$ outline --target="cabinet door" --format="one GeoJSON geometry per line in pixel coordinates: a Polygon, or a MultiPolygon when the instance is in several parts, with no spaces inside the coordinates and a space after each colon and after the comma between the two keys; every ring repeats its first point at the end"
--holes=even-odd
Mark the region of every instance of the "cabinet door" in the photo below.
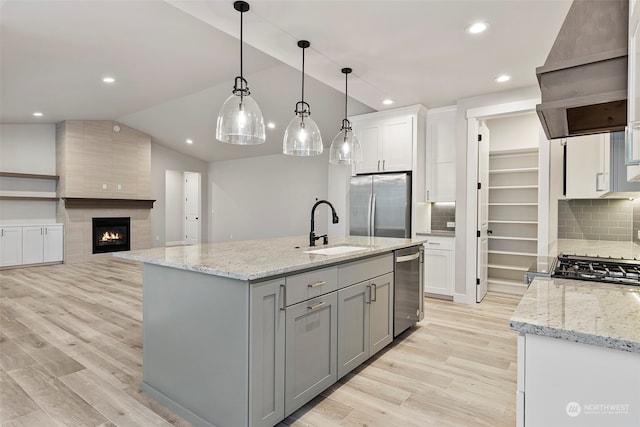
{"type": "Polygon", "coordinates": [[[342,377],[363,362],[369,357],[370,329],[370,321],[371,287],[367,281],[338,290],[338,317],[340,321],[338,332],[338,378],[342,377]]]}
{"type": "Polygon", "coordinates": [[[454,271],[453,260],[453,252],[444,250],[433,250],[425,249],[424,266],[424,282],[425,284],[424,291],[430,293],[449,296],[453,295],[453,275],[454,271]]]}
{"type": "Polygon", "coordinates": [[[379,149],[379,145],[381,140],[382,134],[381,123],[377,120],[352,121],[352,127],[361,145],[363,161],[356,165],[357,173],[373,173],[378,172],[381,168],[379,149]]]}
{"type": "Polygon", "coordinates": [[[4,227],[0,229],[0,267],[19,265],[22,265],[22,227],[4,227]]]}
{"type": "Polygon", "coordinates": [[[455,174],[456,170],[455,163],[434,163],[432,170],[433,174],[432,179],[432,189],[427,190],[433,193],[428,194],[428,200],[436,202],[455,202],[456,178],[455,174]]]}
{"type": "Polygon", "coordinates": [[[43,262],[54,262],[63,261],[63,225],[44,226],[43,256],[43,262]]]}
{"type": "Polygon", "coordinates": [[[29,226],[27,227],[23,227],[22,235],[23,241],[23,251],[22,258],[23,264],[28,264],[43,263],[43,233],[44,235],[43,227],[39,226],[29,226]]]}
{"type": "Polygon", "coordinates": [[[322,391],[337,381],[337,291],[332,293],[287,307],[286,312],[286,342],[285,403],[285,416],[288,416],[322,391]]]}
{"type": "Polygon", "coordinates": [[[271,427],[284,418],[284,373],[285,351],[285,307],[284,297],[285,281],[281,279],[251,286],[250,310],[249,403],[249,423],[251,427],[271,427]]]}
{"type": "Polygon", "coordinates": [[[566,184],[566,198],[598,198],[609,191],[609,134],[598,134],[571,138],[567,138],[566,184]]]}
{"type": "Polygon", "coordinates": [[[393,303],[394,295],[393,291],[394,285],[393,273],[389,273],[382,276],[375,278],[370,281],[371,291],[370,318],[370,356],[374,354],[392,342],[393,338],[393,303]]]}
{"type": "Polygon", "coordinates": [[[413,132],[413,116],[409,115],[405,115],[392,119],[385,119],[383,122],[382,153],[381,160],[382,160],[381,171],[405,171],[412,170],[412,165],[413,141],[414,137],[413,132]]]}

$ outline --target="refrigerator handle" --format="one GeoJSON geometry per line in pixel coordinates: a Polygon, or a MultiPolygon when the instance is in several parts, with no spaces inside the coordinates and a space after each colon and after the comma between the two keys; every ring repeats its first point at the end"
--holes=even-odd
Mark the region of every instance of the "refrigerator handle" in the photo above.
{"type": "Polygon", "coordinates": [[[371,217],[370,215],[371,223],[371,231],[370,235],[371,237],[375,237],[375,220],[376,200],[376,194],[374,193],[372,197],[371,208],[371,217]]]}
{"type": "Polygon", "coordinates": [[[372,211],[372,199],[373,195],[369,194],[368,206],[367,219],[367,237],[371,237],[372,225],[371,219],[372,211]]]}

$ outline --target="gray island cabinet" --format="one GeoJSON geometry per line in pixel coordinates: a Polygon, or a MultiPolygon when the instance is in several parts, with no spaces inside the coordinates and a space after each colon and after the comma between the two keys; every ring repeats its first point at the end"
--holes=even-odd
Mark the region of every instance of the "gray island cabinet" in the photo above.
{"type": "Polygon", "coordinates": [[[336,245],[360,246],[362,250],[334,255],[308,254],[309,247],[298,247],[303,237],[166,248],[120,253],[115,256],[144,262],[143,311],[143,391],[197,426],[238,427],[274,426],[392,341],[393,337],[394,250],[422,244],[422,240],[360,237],[350,237],[336,245]]]}

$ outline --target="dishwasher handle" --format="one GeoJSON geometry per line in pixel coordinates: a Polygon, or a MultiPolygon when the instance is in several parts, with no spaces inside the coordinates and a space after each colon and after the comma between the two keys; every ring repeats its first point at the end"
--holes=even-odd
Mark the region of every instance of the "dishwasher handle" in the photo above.
{"type": "Polygon", "coordinates": [[[402,256],[397,256],[396,259],[396,263],[406,262],[418,259],[420,256],[420,252],[417,252],[414,254],[402,256]]]}

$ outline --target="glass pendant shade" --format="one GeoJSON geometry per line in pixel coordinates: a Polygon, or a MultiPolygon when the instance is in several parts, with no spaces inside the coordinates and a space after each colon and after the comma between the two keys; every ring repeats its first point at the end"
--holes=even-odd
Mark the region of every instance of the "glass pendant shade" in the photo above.
{"type": "Polygon", "coordinates": [[[313,156],[322,154],[323,150],[323,146],[320,131],[316,123],[310,116],[302,117],[296,115],[290,122],[285,131],[283,145],[283,153],[288,155],[299,156],[313,156]]]}
{"type": "Polygon", "coordinates": [[[234,1],[234,9],[240,13],[240,75],[235,78],[232,95],[226,99],[218,114],[216,132],[216,139],[224,143],[239,145],[252,145],[264,143],[266,139],[264,121],[262,113],[256,102],[251,98],[249,87],[243,75],[243,13],[249,11],[250,7],[246,1],[234,1]]]}
{"type": "Polygon", "coordinates": [[[308,103],[304,101],[304,71],[305,67],[304,54],[304,50],[310,46],[309,42],[305,40],[300,40],[297,44],[302,50],[302,82],[301,101],[296,103],[295,116],[288,125],[285,131],[283,141],[283,153],[287,155],[298,156],[314,156],[322,154],[323,150],[323,145],[320,131],[316,123],[310,116],[310,108],[308,103]]]}
{"type": "Polygon", "coordinates": [[[339,132],[334,138],[331,145],[329,157],[329,162],[333,164],[344,165],[351,165],[359,163],[362,161],[362,149],[358,139],[351,129],[343,128],[339,132]]]}
{"type": "Polygon", "coordinates": [[[241,96],[234,93],[225,101],[220,110],[217,121],[216,135],[216,139],[225,143],[240,145],[252,145],[264,143],[266,139],[264,120],[262,113],[258,105],[250,95],[241,96]]]}

